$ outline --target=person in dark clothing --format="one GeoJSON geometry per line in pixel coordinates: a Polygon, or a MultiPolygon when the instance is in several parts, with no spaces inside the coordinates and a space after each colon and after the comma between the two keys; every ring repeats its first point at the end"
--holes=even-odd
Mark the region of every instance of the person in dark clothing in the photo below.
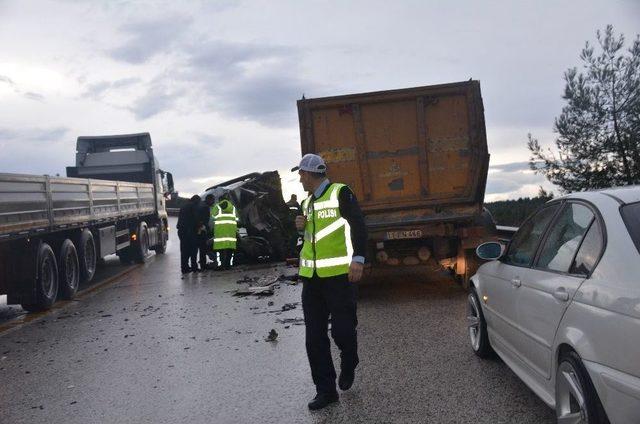
{"type": "Polygon", "coordinates": [[[197,243],[196,232],[198,222],[196,218],[196,208],[201,199],[198,195],[193,195],[187,203],[180,208],[177,225],[178,232],[178,236],[180,240],[181,264],[181,273],[185,273],[197,271],[197,243]]]}
{"type": "Polygon", "coordinates": [[[197,237],[197,248],[199,252],[199,259],[200,269],[203,270],[207,269],[207,258],[210,248],[207,243],[211,233],[210,223],[211,209],[215,202],[215,197],[211,194],[205,195],[205,200],[198,203],[198,221],[197,226],[198,230],[197,237]]]}
{"type": "Polygon", "coordinates": [[[297,200],[297,196],[296,194],[292,194],[290,198],[290,200],[285,203],[289,209],[289,210],[293,212],[297,215],[299,215],[301,211],[300,206],[300,205],[297,200]]]}
{"type": "Polygon", "coordinates": [[[297,230],[304,230],[305,238],[300,255],[300,275],[303,280],[302,302],[306,331],[306,349],[317,394],[308,405],[311,410],[321,409],[338,400],[336,385],[336,373],[332,359],[329,338],[327,334],[329,317],[331,317],[331,336],[340,350],[341,368],[338,384],[341,390],[347,390],[352,386],[359,361],[357,350],[357,292],[355,284],[362,278],[365,258],[367,234],[364,219],[355,195],[347,185],[331,183],[326,177],[326,165],[320,156],[308,153],[293,171],[298,170],[303,188],[311,195],[302,204],[303,215],[296,217],[297,230]]]}

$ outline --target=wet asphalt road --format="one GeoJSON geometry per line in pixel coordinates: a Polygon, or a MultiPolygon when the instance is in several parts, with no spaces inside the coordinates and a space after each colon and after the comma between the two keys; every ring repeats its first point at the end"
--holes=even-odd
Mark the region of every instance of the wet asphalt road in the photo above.
{"type": "Polygon", "coordinates": [[[174,234],[166,255],[151,257],[146,265],[132,268],[125,276],[50,313],[0,335],[0,423],[337,423],[555,423],[553,411],[546,406],[499,360],[482,361],[474,356],[468,346],[465,322],[465,293],[445,278],[433,282],[417,277],[360,287],[359,340],[361,361],[353,389],[342,394],[340,403],[313,413],[305,406],[314,394],[304,347],[304,326],[277,321],[302,317],[301,306],[281,313],[283,304],[300,302],[301,287],[281,283],[272,297],[234,297],[228,292],[237,288],[240,277],[283,273],[285,266],[196,274],[180,279],[176,238],[174,234]],[[280,334],[275,342],[264,341],[272,328],[280,334]]]}

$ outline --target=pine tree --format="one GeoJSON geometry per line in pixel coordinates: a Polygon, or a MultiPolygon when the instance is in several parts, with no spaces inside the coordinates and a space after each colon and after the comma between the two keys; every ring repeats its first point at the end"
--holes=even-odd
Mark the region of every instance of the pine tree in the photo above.
{"type": "Polygon", "coordinates": [[[554,129],[558,134],[555,144],[557,148],[557,155],[550,149],[543,150],[538,141],[532,135],[528,134],[528,146],[531,152],[530,167],[537,172],[544,174],[549,181],[559,186],[563,191],[568,192],[640,183],[640,34],[636,38],[629,49],[624,50],[624,35],[616,36],[610,24],[603,33],[597,30],[598,50],[587,41],[580,55],[583,65],[583,72],[578,72],[577,68],[568,69],[564,74],[565,86],[563,98],[566,102],[559,117],[555,119],[554,129]]]}

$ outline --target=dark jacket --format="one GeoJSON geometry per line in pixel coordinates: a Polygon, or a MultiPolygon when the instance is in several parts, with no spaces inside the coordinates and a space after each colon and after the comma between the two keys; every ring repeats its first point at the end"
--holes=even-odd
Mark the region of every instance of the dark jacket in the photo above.
{"type": "Polygon", "coordinates": [[[206,229],[206,234],[210,234],[211,230],[209,226],[210,214],[210,206],[204,201],[202,201],[197,204],[196,212],[197,226],[198,229],[202,225],[204,225],[206,229]]]}
{"type": "Polygon", "coordinates": [[[195,211],[195,206],[198,206],[190,202],[188,202],[180,208],[177,225],[178,233],[178,237],[195,237],[196,233],[197,225],[197,221],[195,211]]]}

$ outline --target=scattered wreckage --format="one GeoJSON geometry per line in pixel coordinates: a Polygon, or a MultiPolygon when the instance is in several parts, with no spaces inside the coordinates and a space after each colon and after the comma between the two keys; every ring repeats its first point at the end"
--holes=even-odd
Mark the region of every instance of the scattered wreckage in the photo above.
{"type": "Polygon", "coordinates": [[[201,197],[212,194],[217,200],[224,196],[228,197],[236,207],[240,218],[239,233],[235,263],[249,263],[283,261],[289,258],[297,256],[296,244],[298,240],[298,234],[295,228],[295,215],[285,203],[283,198],[280,177],[278,171],[272,171],[261,173],[257,172],[244,175],[208,188],[204,192],[201,197]]]}
{"type": "MultiPolygon", "coordinates": [[[[236,282],[243,287],[230,291],[235,296],[247,296],[251,295],[260,296],[270,296],[274,294],[274,289],[279,287],[279,283],[285,282],[289,284],[294,285],[298,283],[298,275],[297,268],[286,268],[284,272],[280,275],[268,275],[257,277],[258,276],[250,277],[245,275],[236,282]]],[[[296,304],[284,304],[282,311],[292,310],[296,308],[296,304]]],[[[272,302],[269,302],[271,307],[272,302]]]]}

